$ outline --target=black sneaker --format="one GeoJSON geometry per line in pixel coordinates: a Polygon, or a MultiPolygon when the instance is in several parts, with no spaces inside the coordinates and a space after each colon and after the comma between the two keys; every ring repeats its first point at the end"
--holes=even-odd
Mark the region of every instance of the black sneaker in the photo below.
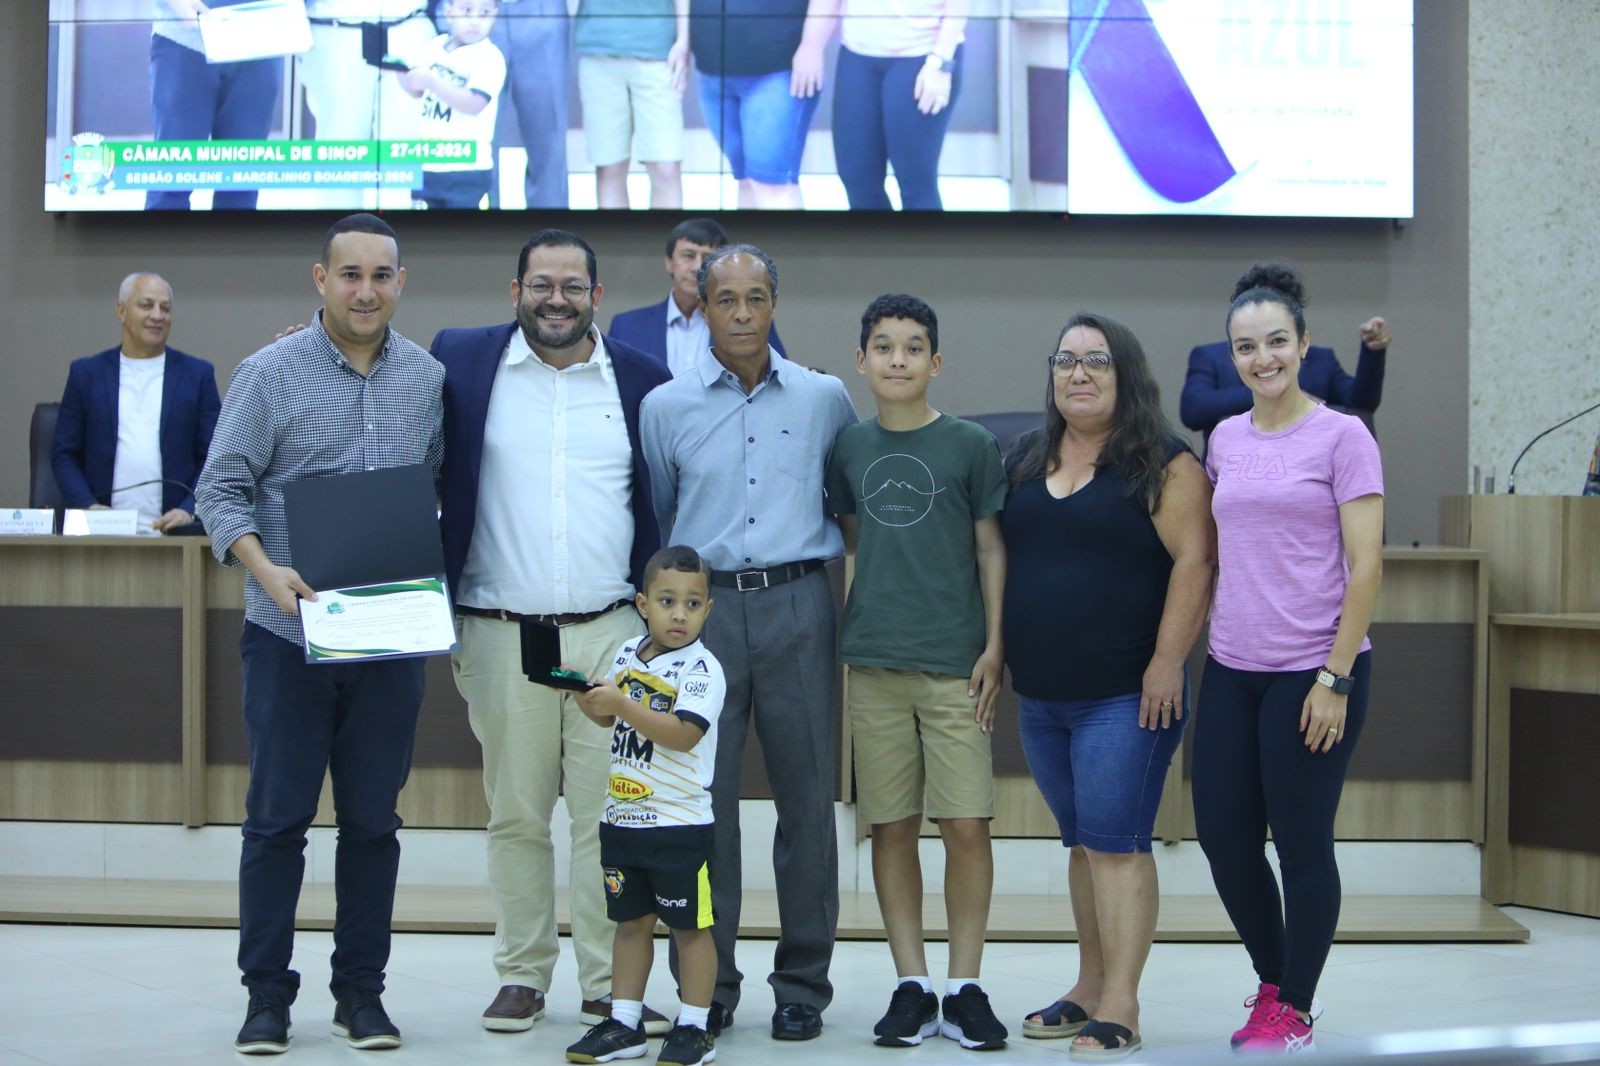
{"type": "Polygon", "coordinates": [[[943,998],[941,1032],[944,1037],[958,1041],[965,1050],[993,1050],[1002,1048],[1007,1044],[1008,1032],[992,1011],[987,996],[978,985],[970,983],[963,986],[956,995],[948,995],[943,998]]]}
{"type": "Polygon", "coordinates": [[[721,1003],[713,1000],[709,1008],[707,1030],[715,1037],[720,1036],[723,1030],[733,1025],[733,1012],[721,1003]]]}
{"type": "Polygon", "coordinates": [[[401,1043],[401,1035],[384,1010],[378,993],[363,989],[353,989],[346,992],[338,999],[332,1025],[333,1034],[344,1037],[352,1048],[364,1050],[398,1048],[401,1043]]]}
{"type": "Polygon", "coordinates": [[[566,1049],[565,1057],[570,1062],[590,1064],[642,1057],[646,1054],[648,1044],[643,1025],[631,1028],[609,1016],[588,1030],[582,1038],[566,1049]]]}
{"type": "Polygon", "coordinates": [[[657,1066],[699,1066],[716,1060],[715,1039],[708,1031],[694,1026],[678,1024],[671,1031],[664,1042],[657,1060],[657,1066]]]}
{"type": "Polygon", "coordinates": [[[249,998],[246,1019],[234,1042],[236,1051],[246,1054],[281,1054],[289,1049],[290,1009],[277,997],[253,992],[249,998]]]}
{"type": "Polygon", "coordinates": [[[940,1033],[939,1002],[935,995],[914,980],[900,983],[892,995],[888,1011],[874,1028],[875,1044],[887,1047],[910,1047],[919,1045],[925,1037],[940,1033]]]}

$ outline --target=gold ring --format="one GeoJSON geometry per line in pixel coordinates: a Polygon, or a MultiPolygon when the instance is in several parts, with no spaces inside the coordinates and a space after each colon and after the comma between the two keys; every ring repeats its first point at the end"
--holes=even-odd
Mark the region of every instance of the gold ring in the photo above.
{"type": "Polygon", "coordinates": [[[1160,703],[1160,709],[1172,709],[1174,706],[1173,702],[1169,700],[1165,700],[1160,703]]]}
{"type": "Polygon", "coordinates": [[[1338,736],[1338,729],[1330,727],[1327,731],[1329,735],[1334,736],[1338,736]]]}

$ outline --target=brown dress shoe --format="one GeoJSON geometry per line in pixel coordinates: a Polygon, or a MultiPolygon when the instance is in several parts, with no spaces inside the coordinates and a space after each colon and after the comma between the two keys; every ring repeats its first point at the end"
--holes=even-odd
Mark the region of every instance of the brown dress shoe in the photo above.
{"type": "Polygon", "coordinates": [[[545,997],[543,992],[529,987],[517,985],[502,986],[494,1000],[482,1015],[482,1026],[487,1030],[499,1032],[515,1032],[529,1030],[545,1010],[545,997]]]}
{"type": "MultiPolygon", "coordinates": [[[[584,1000],[581,1005],[581,1011],[579,1020],[581,1024],[592,1026],[611,1016],[611,995],[598,1000],[584,1000]]],[[[641,1022],[647,1036],[664,1036],[672,1030],[672,1022],[665,1016],[645,1005],[642,1011],[641,1022]]]]}

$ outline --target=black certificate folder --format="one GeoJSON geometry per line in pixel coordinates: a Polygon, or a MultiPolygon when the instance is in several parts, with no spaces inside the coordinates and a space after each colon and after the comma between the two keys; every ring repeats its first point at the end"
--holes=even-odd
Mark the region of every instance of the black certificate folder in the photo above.
{"type": "Polygon", "coordinates": [[[289,482],[283,487],[291,565],[313,590],[346,588],[443,575],[444,565],[433,476],[430,466],[420,464],[289,482]]]}
{"type": "Polygon", "coordinates": [[[561,671],[560,629],[552,624],[525,618],[521,622],[521,650],[523,671],[531,682],[559,689],[580,692],[597,687],[576,671],[561,671]]]}

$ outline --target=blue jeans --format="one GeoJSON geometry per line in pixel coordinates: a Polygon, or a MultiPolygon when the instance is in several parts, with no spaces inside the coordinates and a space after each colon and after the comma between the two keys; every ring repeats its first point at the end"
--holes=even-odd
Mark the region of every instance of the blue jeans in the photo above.
{"type": "MultiPolygon", "coordinates": [[[[156,140],[258,140],[268,136],[282,82],[283,60],[278,58],[232,63],[208,64],[202,54],[159,35],[152,35],[150,57],[152,119],[156,140]]],[[[147,191],[145,207],[149,210],[189,210],[190,190],[147,191]]],[[[217,190],[213,197],[213,210],[251,210],[257,205],[256,190],[217,190]]]]}
{"type": "Polygon", "coordinates": [[[920,113],[912,90],[926,57],[888,58],[861,56],[841,46],[835,68],[833,134],[837,168],[852,210],[892,210],[885,186],[888,165],[892,163],[904,210],[943,210],[937,182],[938,165],[944,139],[961,86],[963,49],[958,49],[952,64],[951,101],[934,116],[920,113]]]}
{"type": "Polygon", "coordinates": [[[757,76],[725,77],[699,72],[701,105],[707,123],[728,160],[734,178],[774,185],[789,185],[798,183],[803,146],[821,95],[799,98],[790,95],[791,71],[785,70],[757,76]]]}
{"type": "Polygon", "coordinates": [[[396,832],[402,823],[394,808],[410,769],[416,722],[424,689],[424,659],[410,658],[364,663],[306,664],[302,648],[248,621],[241,639],[243,713],[250,765],[240,869],[240,942],[238,960],[245,987],[292,1002],[299,987],[299,974],[290,968],[296,907],[303,877],[306,832],[314,816],[325,772],[331,771],[338,834],[335,864],[336,905],[331,990],[336,997],[356,987],[381,993],[390,946],[392,908],[400,850],[396,832]]]}
{"type": "MultiPolygon", "coordinates": [[[[1021,697],[1019,723],[1022,745],[1034,780],[1055,817],[1065,846],[1081,845],[1095,851],[1118,853],[1151,852],[1151,834],[1171,758],[1179,746],[1188,714],[1167,728],[1154,730],[1139,728],[1140,692],[1095,699],[1055,701],[1021,697]]],[[[1189,705],[1186,680],[1184,706],[1189,705]]]]}

